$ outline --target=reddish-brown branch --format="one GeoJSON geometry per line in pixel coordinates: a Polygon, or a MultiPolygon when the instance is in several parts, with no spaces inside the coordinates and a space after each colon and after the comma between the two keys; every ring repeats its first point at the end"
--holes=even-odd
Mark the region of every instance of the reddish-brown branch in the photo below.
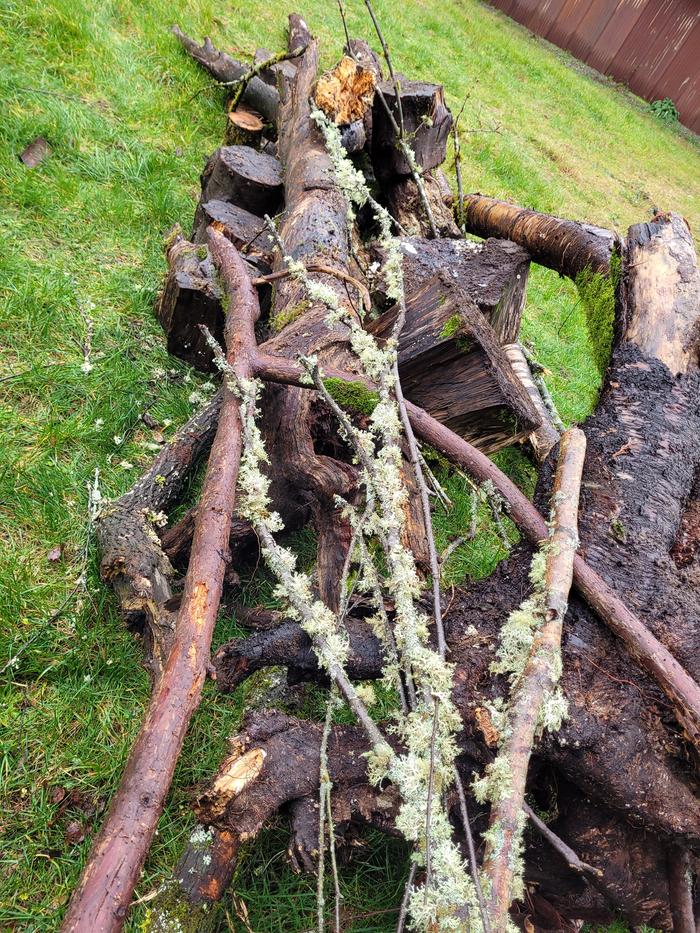
{"type": "Polygon", "coordinates": [[[585,435],[579,428],[572,428],[562,436],[552,496],[553,530],[547,546],[543,616],[540,627],[535,633],[529,658],[515,690],[508,733],[499,754],[507,760],[511,781],[508,793],[492,804],[490,815],[490,827],[500,827],[498,848],[488,844],[484,862],[485,875],[490,882],[489,909],[490,919],[495,933],[504,933],[507,927],[515,860],[515,848],[521,832],[522,811],[530,758],[545,695],[556,688],[558,660],[561,650],[561,635],[573,574],[573,560],[578,544],[577,520],[580,488],[586,445],[585,435]]]}
{"type": "MultiPolygon", "coordinates": [[[[170,656],[154,693],[107,818],[96,839],[79,884],[74,893],[62,929],[90,933],[120,930],[160,815],[191,716],[198,705],[209,662],[212,633],[218,611],[226,566],[229,534],[241,452],[241,425],[238,399],[225,386],[218,428],[212,448],[197,515],[192,551],[170,656]]],[[[227,318],[225,334],[228,360],[240,378],[250,378],[253,374],[254,322],[260,312],[257,297],[238,252],[222,235],[212,230],[208,236],[211,249],[231,299],[231,312],[227,318]]]]}
{"type": "MultiPolygon", "coordinates": [[[[667,649],[628,608],[599,574],[577,555],[574,560],[574,584],[579,592],[613,633],[623,641],[632,656],[656,681],[673,703],[676,715],[692,743],[700,749],[700,687],[667,649]]],[[[511,480],[485,455],[417,406],[407,402],[407,409],[415,432],[425,442],[437,449],[451,462],[457,464],[480,482],[491,480],[498,492],[509,504],[511,517],[524,535],[535,545],[547,539],[547,525],[539,512],[511,480]]],[[[285,384],[304,385],[302,368],[292,361],[278,358],[259,351],[255,358],[255,371],[262,379],[285,384]]],[[[357,375],[325,367],[323,376],[364,383],[369,388],[375,387],[357,375]]]]}

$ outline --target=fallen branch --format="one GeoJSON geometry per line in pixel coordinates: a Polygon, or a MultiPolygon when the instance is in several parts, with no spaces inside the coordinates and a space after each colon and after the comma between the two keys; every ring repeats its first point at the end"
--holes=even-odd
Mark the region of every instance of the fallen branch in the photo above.
{"type": "Polygon", "coordinates": [[[514,686],[506,736],[496,761],[489,766],[492,776],[500,765],[508,777],[502,780],[506,787],[494,786],[487,776],[491,802],[490,828],[484,861],[485,876],[490,883],[489,910],[491,922],[496,933],[505,933],[523,827],[522,813],[529,762],[536,733],[542,727],[544,706],[547,696],[555,693],[561,669],[561,635],[573,574],[573,559],[578,545],[577,516],[586,442],[582,431],[574,427],[562,436],[552,496],[552,532],[545,546],[546,562],[542,605],[534,611],[536,628],[527,661],[514,686]]]}
{"type": "MultiPolygon", "coordinates": [[[[202,491],[190,561],[170,655],[154,693],[107,818],[95,842],[63,923],[63,930],[75,933],[110,933],[121,929],[160,815],[191,716],[198,705],[208,666],[212,633],[219,606],[225,571],[228,540],[241,452],[241,425],[237,397],[225,386],[219,422],[202,491]]],[[[228,358],[240,379],[251,378],[257,299],[240,256],[223,236],[212,230],[208,242],[232,298],[225,334],[228,358]]]]}

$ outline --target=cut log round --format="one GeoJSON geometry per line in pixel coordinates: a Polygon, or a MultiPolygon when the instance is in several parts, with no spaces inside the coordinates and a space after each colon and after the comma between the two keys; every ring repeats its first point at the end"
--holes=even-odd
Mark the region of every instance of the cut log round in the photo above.
{"type": "MultiPolygon", "coordinates": [[[[408,234],[429,237],[431,233],[430,225],[421,196],[415,181],[410,177],[400,177],[385,181],[383,188],[384,199],[391,215],[398,221],[402,230],[408,234]]],[[[439,236],[457,239],[462,239],[462,234],[454,220],[453,209],[453,196],[446,178],[440,167],[425,172],[422,177],[424,189],[439,236]]]]}
{"type": "MultiPolygon", "coordinates": [[[[181,236],[177,236],[167,250],[168,272],[156,305],[156,314],[166,334],[168,351],[203,372],[215,371],[212,351],[202,331],[205,326],[219,343],[223,340],[224,319],[221,290],[207,245],[190,243],[181,236]]],[[[252,254],[244,265],[252,280],[270,270],[262,257],[252,254]]],[[[260,306],[265,310],[269,307],[270,286],[264,286],[259,291],[260,306]]]]}
{"type": "MultiPolygon", "coordinates": [[[[452,123],[452,116],[445,102],[443,86],[413,81],[402,80],[400,82],[400,94],[405,136],[414,152],[417,164],[425,170],[437,167],[445,161],[447,143],[452,123]]],[[[374,101],[373,112],[372,159],[377,177],[382,180],[396,176],[407,176],[411,174],[411,169],[403,153],[397,148],[394,127],[378,97],[374,101]]],[[[395,89],[391,81],[385,81],[377,85],[398,124],[399,112],[395,89]]]]}
{"type": "Polygon", "coordinates": [[[261,115],[256,111],[241,102],[234,110],[229,111],[226,129],[225,140],[228,145],[243,145],[258,149],[262,140],[262,135],[265,125],[261,115]]]}
{"type": "MultiPolygon", "coordinates": [[[[265,214],[274,215],[281,205],[283,197],[283,187],[280,163],[273,157],[246,146],[227,146],[217,149],[208,162],[201,177],[203,203],[215,199],[227,201],[261,217],[265,214]]],[[[194,224],[199,225],[197,215],[194,224]]]]}

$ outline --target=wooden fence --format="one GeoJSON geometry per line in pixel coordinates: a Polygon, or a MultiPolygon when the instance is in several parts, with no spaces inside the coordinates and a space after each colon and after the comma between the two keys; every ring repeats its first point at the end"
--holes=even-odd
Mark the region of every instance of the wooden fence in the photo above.
{"type": "Polygon", "coordinates": [[[670,97],[679,111],[681,122],[700,134],[700,0],[489,0],[490,3],[532,31],[571,53],[597,70],[627,85],[637,94],[650,101],[670,97]]]}

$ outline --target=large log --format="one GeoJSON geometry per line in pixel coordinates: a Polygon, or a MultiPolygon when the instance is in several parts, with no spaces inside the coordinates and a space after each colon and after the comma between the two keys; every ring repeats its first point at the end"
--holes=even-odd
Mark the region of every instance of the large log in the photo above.
{"type": "MultiPolygon", "coordinates": [[[[406,322],[399,341],[398,360],[402,387],[407,398],[481,450],[492,452],[526,437],[539,426],[540,418],[529,397],[515,376],[494,332],[474,302],[456,283],[449,271],[442,271],[423,282],[406,300],[406,322]]],[[[366,327],[376,337],[385,338],[390,335],[396,319],[396,310],[390,310],[366,327]]]]}
{"type": "Polygon", "coordinates": [[[470,194],[464,198],[464,217],[467,232],[483,237],[496,237],[511,240],[525,248],[535,262],[553,269],[573,279],[585,271],[609,275],[611,254],[617,249],[617,238],[613,232],[585,223],[565,220],[479,194],[470,194]]]}

